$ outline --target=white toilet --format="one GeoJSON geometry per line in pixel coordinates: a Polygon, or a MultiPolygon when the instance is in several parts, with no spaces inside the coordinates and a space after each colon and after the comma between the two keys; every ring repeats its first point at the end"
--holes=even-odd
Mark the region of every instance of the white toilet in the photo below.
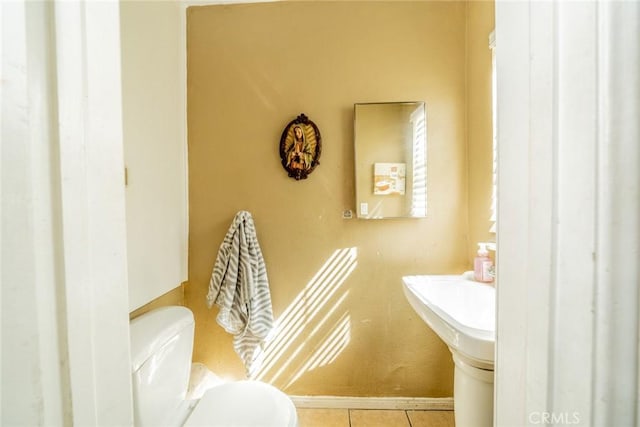
{"type": "Polygon", "coordinates": [[[190,310],[184,307],[173,306],[156,309],[133,319],[130,324],[131,355],[135,427],[182,426],[297,427],[297,417],[295,407],[289,397],[271,385],[256,381],[221,382],[207,389],[200,398],[191,398],[187,394],[188,389],[203,388],[193,382],[207,377],[200,372],[193,376],[191,361],[194,333],[194,318],[190,310]]]}

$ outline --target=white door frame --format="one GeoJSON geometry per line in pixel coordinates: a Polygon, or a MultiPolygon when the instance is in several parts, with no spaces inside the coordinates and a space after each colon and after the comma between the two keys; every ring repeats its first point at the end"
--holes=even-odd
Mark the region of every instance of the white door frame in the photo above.
{"type": "Polygon", "coordinates": [[[1,11],[3,48],[2,61],[2,347],[2,401],[0,419],[2,425],[132,425],[132,409],[128,322],[126,246],[121,108],[119,14],[118,1],[56,1],[50,2],[3,2],[1,11]]]}
{"type": "Polygon", "coordinates": [[[640,232],[640,55],[640,2],[501,2],[496,3],[499,165],[498,250],[498,319],[496,369],[496,426],[553,424],[600,425],[638,425],[638,340],[640,232]]]}

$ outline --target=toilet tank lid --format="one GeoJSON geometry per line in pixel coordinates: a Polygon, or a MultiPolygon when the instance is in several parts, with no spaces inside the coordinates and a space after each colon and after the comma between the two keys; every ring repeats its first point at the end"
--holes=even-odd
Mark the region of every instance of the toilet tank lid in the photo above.
{"type": "Polygon", "coordinates": [[[137,317],[130,321],[130,334],[131,356],[132,372],[134,372],[153,354],[157,351],[172,338],[181,333],[187,328],[193,328],[194,320],[192,312],[185,307],[179,306],[171,306],[156,309],[137,317]]]}

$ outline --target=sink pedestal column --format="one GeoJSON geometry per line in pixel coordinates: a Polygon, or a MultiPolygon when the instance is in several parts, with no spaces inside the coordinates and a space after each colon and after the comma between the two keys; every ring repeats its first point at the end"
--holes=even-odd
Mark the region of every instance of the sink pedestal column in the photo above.
{"type": "Polygon", "coordinates": [[[493,427],[493,421],[494,370],[493,365],[473,362],[456,351],[452,349],[453,360],[455,365],[454,380],[454,397],[455,423],[456,427],[493,427]]]}

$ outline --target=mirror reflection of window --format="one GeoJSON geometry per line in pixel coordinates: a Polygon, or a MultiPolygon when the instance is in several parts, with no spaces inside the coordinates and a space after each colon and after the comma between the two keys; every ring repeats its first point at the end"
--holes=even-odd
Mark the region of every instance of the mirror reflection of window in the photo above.
{"type": "Polygon", "coordinates": [[[411,217],[422,217],[426,216],[427,205],[426,168],[427,155],[426,146],[426,117],[424,104],[420,104],[411,115],[411,120],[413,131],[412,145],[413,149],[413,171],[412,175],[413,189],[411,201],[411,217]]]}

